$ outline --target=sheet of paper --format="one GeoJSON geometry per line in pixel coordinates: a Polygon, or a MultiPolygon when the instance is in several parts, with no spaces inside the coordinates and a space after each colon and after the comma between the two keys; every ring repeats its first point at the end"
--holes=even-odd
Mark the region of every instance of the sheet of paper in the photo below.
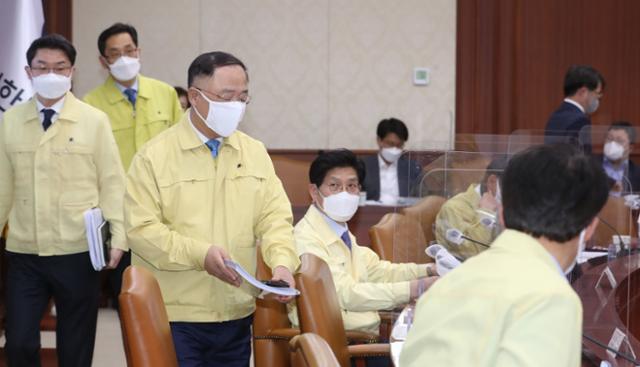
{"type": "Polygon", "coordinates": [[[288,288],[272,287],[265,284],[258,280],[244,269],[237,263],[231,260],[225,260],[225,264],[229,267],[233,269],[244,279],[250,284],[259,289],[265,292],[272,293],[277,295],[286,296],[296,296],[300,294],[298,290],[294,288],[288,288]]]}

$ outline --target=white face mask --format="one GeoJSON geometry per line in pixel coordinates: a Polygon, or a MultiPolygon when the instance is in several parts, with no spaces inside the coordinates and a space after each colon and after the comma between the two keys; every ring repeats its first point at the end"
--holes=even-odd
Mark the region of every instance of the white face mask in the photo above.
{"type": "Polygon", "coordinates": [[[595,99],[591,100],[585,111],[587,114],[591,114],[595,113],[599,106],[599,99],[597,98],[593,98],[595,99]]]}
{"type": "Polygon", "coordinates": [[[243,117],[246,107],[246,103],[238,101],[224,102],[219,102],[213,101],[208,98],[200,91],[198,91],[204,99],[208,101],[209,105],[208,114],[206,119],[202,116],[195,106],[192,106],[195,112],[205,123],[205,124],[217,134],[223,137],[228,137],[236,130],[243,117]]]}
{"type": "Polygon", "coordinates": [[[138,58],[135,58],[126,56],[121,56],[114,63],[109,65],[110,72],[114,78],[120,81],[128,81],[134,79],[138,75],[141,66],[138,58]]]}
{"type": "Polygon", "coordinates": [[[624,154],[624,147],[619,143],[615,141],[608,141],[604,146],[604,154],[608,159],[612,161],[616,161],[622,158],[624,154]]]}
{"type": "Polygon", "coordinates": [[[403,151],[402,149],[395,147],[391,147],[393,148],[383,148],[380,153],[381,155],[387,162],[392,163],[396,162],[400,157],[402,155],[403,151]]]}
{"type": "Polygon", "coordinates": [[[345,191],[325,197],[318,191],[319,195],[323,198],[323,203],[322,208],[325,214],[330,218],[338,222],[346,222],[351,219],[357,210],[360,198],[359,195],[354,195],[345,191]]]}
{"type": "Polygon", "coordinates": [[[578,246],[576,256],[572,263],[568,268],[569,269],[565,269],[565,274],[569,275],[574,268],[577,263],[578,259],[584,250],[586,246],[585,236],[586,232],[586,229],[583,229],[580,233],[578,246]]]}
{"type": "Polygon", "coordinates": [[[32,85],[35,92],[40,96],[47,99],[55,99],[61,97],[71,89],[71,77],[60,75],[53,73],[48,73],[43,75],[37,76],[32,78],[32,85]]]}

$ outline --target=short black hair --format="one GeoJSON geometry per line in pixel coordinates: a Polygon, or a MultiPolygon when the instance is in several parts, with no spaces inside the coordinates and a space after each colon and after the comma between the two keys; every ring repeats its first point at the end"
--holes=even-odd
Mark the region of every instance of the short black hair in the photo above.
{"type": "Polygon", "coordinates": [[[98,38],[98,43],[97,41],[99,51],[102,56],[106,57],[105,53],[107,40],[111,37],[123,33],[128,33],[131,37],[137,48],[138,46],[138,35],[136,29],[132,25],[118,22],[101,32],[98,38]]]}
{"type": "Polygon", "coordinates": [[[609,127],[607,131],[616,130],[624,130],[627,134],[628,135],[630,144],[634,144],[636,139],[636,131],[632,124],[630,122],[624,121],[617,121],[612,123],[609,127]]]}
{"type": "Polygon", "coordinates": [[[191,64],[188,69],[188,87],[191,87],[195,78],[201,76],[212,76],[217,68],[225,66],[236,65],[241,66],[247,75],[247,81],[248,77],[247,69],[243,62],[234,56],[232,54],[220,51],[214,51],[199,55],[191,64]]]}
{"type": "Polygon", "coordinates": [[[569,68],[565,76],[564,83],[564,93],[565,97],[569,97],[575,95],[578,90],[583,87],[587,87],[591,91],[596,90],[600,82],[603,90],[605,86],[605,81],[602,75],[597,70],[590,66],[586,65],[571,65],[569,68]]]}
{"type": "Polygon", "coordinates": [[[503,175],[503,174],[508,162],[508,157],[505,155],[496,155],[489,164],[486,169],[485,174],[482,180],[481,185],[481,191],[482,193],[486,192],[486,183],[488,179],[491,175],[495,175],[500,181],[503,175]]]}
{"type": "Polygon", "coordinates": [[[181,96],[187,97],[188,93],[187,94],[187,90],[182,87],[178,86],[174,86],[174,88],[178,96],[179,97],[183,97],[181,96]]]}
{"type": "Polygon", "coordinates": [[[74,65],[77,53],[75,48],[64,36],[57,34],[48,34],[33,41],[26,52],[26,58],[29,66],[31,66],[32,61],[39,49],[54,49],[62,51],[68,58],[72,66],[74,65]]]}
{"type": "Polygon", "coordinates": [[[600,211],[606,202],[609,192],[607,177],[601,165],[576,147],[568,144],[552,144],[532,147],[515,155],[511,158],[502,178],[502,202],[505,227],[526,233],[536,238],[544,237],[550,240],[563,243],[575,238],[586,227],[600,211]]]}
{"type": "Polygon", "coordinates": [[[391,117],[391,118],[384,119],[379,122],[377,128],[377,135],[380,140],[384,139],[389,133],[395,133],[399,138],[405,142],[409,139],[409,133],[407,128],[403,121],[396,118],[391,117]]]}
{"type": "Polygon", "coordinates": [[[327,173],[334,168],[351,167],[356,171],[360,185],[364,182],[365,170],[363,162],[357,158],[353,152],[347,149],[338,149],[336,150],[324,151],[319,153],[310,166],[309,175],[310,182],[318,187],[322,185],[327,173]]]}

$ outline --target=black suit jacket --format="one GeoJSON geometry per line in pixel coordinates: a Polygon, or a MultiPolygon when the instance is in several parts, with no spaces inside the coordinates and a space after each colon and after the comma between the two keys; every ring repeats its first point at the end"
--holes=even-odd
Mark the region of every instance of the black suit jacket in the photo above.
{"type": "MultiPolygon", "coordinates": [[[[399,193],[400,197],[405,197],[410,196],[417,184],[419,184],[421,173],[421,167],[417,162],[401,157],[398,161],[398,175],[399,193]]],[[[363,160],[366,172],[363,186],[363,190],[367,192],[367,200],[380,200],[380,175],[378,159],[377,153],[376,155],[364,157],[363,160]]]]}
{"type": "MultiPolygon", "coordinates": [[[[623,193],[636,192],[640,192],[640,167],[636,166],[633,161],[629,160],[628,163],[628,169],[625,173],[625,178],[628,180],[623,180],[623,193]]],[[[598,155],[593,158],[596,159],[597,163],[604,167],[603,155],[598,155]]],[[[615,183],[610,177],[610,184],[612,187],[615,183]]]]}
{"type": "Polygon", "coordinates": [[[565,143],[578,144],[579,141],[582,147],[586,153],[591,153],[591,143],[590,130],[584,126],[590,126],[591,123],[588,115],[584,113],[576,106],[570,103],[563,101],[560,107],[551,114],[545,128],[545,144],[560,143],[565,143]]]}

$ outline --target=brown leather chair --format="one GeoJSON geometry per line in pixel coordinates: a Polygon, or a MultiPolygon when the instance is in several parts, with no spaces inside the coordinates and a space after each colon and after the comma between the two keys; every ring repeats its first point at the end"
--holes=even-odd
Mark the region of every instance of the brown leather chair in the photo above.
{"type": "Polygon", "coordinates": [[[305,206],[311,204],[311,199],[308,190],[308,174],[311,161],[293,159],[282,155],[271,155],[272,160],[276,174],[280,179],[290,201],[293,206],[305,206]]]}
{"type": "Polygon", "coordinates": [[[425,263],[432,262],[432,259],[425,254],[424,250],[429,242],[425,239],[423,227],[415,217],[399,213],[388,213],[375,225],[369,229],[369,235],[371,239],[371,249],[376,252],[381,259],[397,263],[413,262],[418,263],[425,263]]]}
{"type": "Polygon", "coordinates": [[[435,240],[434,224],[438,213],[443,205],[446,201],[444,197],[432,195],[426,197],[419,202],[412,206],[403,208],[401,213],[418,221],[421,225],[426,243],[427,244],[431,241],[435,240]]]}
{"type": "MultiPolygon", "coordinates": [[[[347,333],[345,331],[336,291],[330,270],[324,261],[312,254],[302,254],[301,259],[301,266],[299,272],[295,275],[296,285],[301,293],[297,300],[297,308],[300,327],[302,333],[314,333],[326,340],[342,367],[351,367],[350,359],[383,356],[388,357],[390,352],[389,344],[370,344],[348,345],[347,333]]],[[[367,333],[361,333],[366,339],[367,333]]]]}
{"type": "Polygon", "coordinates": [[[632,232],[634,227],[631,209],[625,205],[624,200],[622,197],[609,196],[609,197],[603,208],[598,215],[601,220],[596,229],[592,242],[594,245],[606,247],[608,244],[612,243],[612,237],[617,233],[602,221],[605,221],[613,227],[622,235],[630,235],[635,236],[632,232]]]}
{"type": "Polygon", "coordinates": [[[338,367],[340,366],[333,352],[325,340],[316,334],[312,333],[306,333],[294,337],[290,342],[291,360],[292,367],[338,367]]]}
{"type": "Polygon", "coordinates": [[[158,283],[151,272],[140,266],[129,266],[124,272],[121,292],[119,296],[120,310],[120,317],[127,363],[128,367],[177,367],[178,364],[166,310],[158,283]]]}
{"type": "MultiPolygon", "coordinates": [[[[289,347],[288,342],[294,336],[299,334],[299,330],[291,328],[290,320],[288,319],[286,306],[276,300],[257,299],[253,322],[253,335],[254,357],[255,367],[264,367],[279,366],[286,367],[290,365],[289,347]]],[[[259,247],[257,253],[257,279],[270,279],[272,276],[271,270],[267,267],[263,260],[259,247]]]]}

